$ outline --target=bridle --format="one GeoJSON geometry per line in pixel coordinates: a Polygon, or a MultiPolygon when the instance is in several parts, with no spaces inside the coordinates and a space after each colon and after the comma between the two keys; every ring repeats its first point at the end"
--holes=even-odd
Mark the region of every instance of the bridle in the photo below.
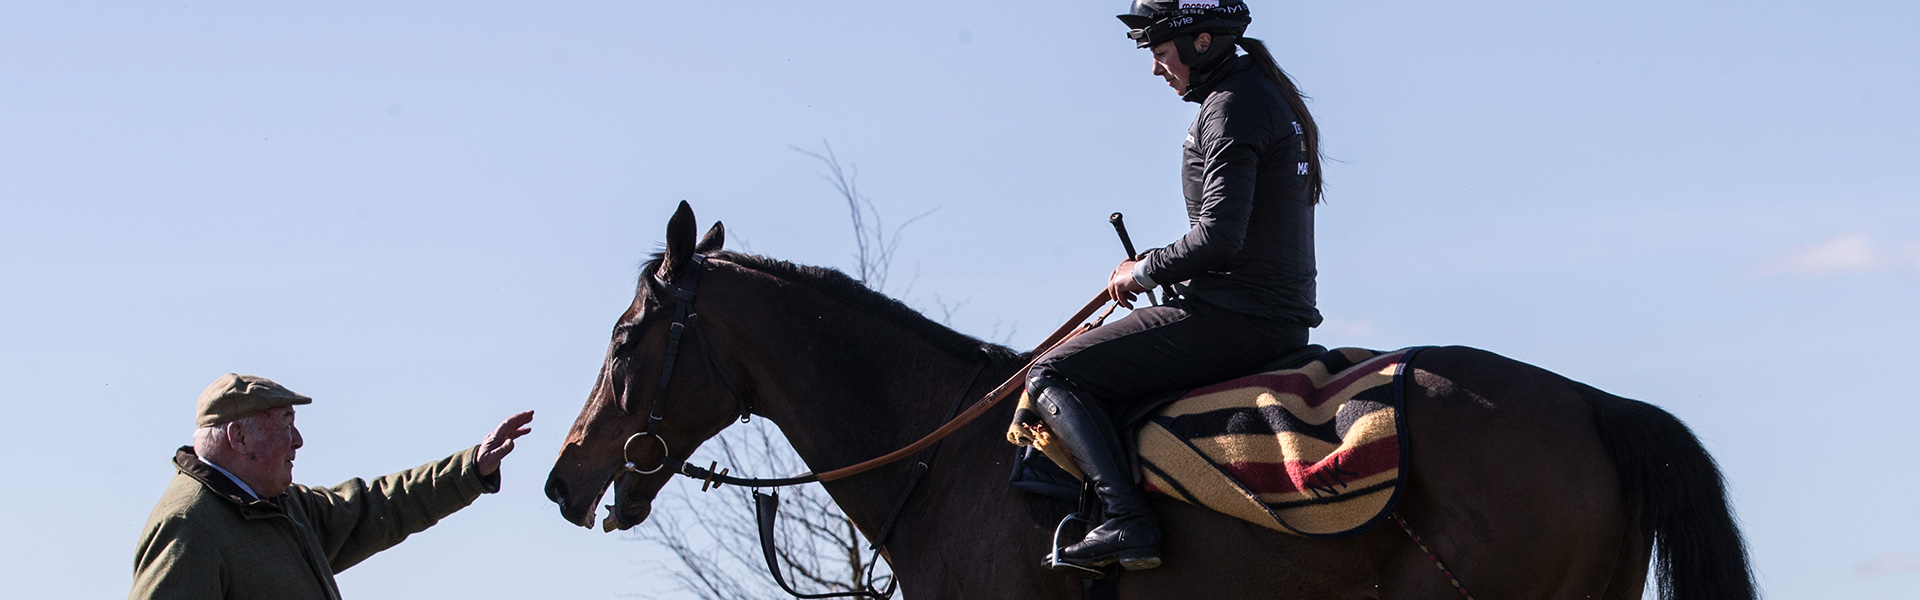
{"type": "Polygon", "coordinates": [[[623,444],[623,469],[639,474],[652,474],[672,465],[677,472],[685,464],[683,459],[674,458],[666,441],[659,434],[659,425],[663,421],[666,396],[683,339],[689,330],[699,339],[699,346],[710,384],[718,381],[739,406],[739,418],[742,423],[749,422],[754,409],[751,398],[740,394],[719,368],[710,344],[699,324],[699,314],[693,311],[697,282],[707,260],[706,255],[697,253],[690,256],[684,286],[675,286],[652,272],[643,279],[656,296],[669,295],[676,299],[675,315],[669,327],[667,347],[662,360],[661,375],[644,429],[630,436],[623,444]],[[647,437],[655,439],[661,450],[660,463],[650,469],[641,470],[630,457],[633,441],[647,437]]]}
{"type": "MultiPolygon", "coordinates": [[[[668,389],[680,349],[689,329],[697,340],[710,382],[720,383],[740,408],[739,421],[748,423],[755,408],[750,397],[740,394],[715,360],[711,344],[700,327],[699,313],[693,311],[699,277],[709,258],[696,252],[688,259],[682,285],[676,286],[652,272],[644,280],[656,296],[671,296],[676,300],[675,315],[669,327],[667,347],[663,357],[661,375],[644,429],[623,442],[623,470],[640,475],[652,474],[671,467],[672,472],[703,481],[701,492],[726,484],[753,488],[763,551],[773,578],[786,592],[803,600],[856,597],[879,600],[891,597],[899,582],[891,577],[885,589],[875,589],[873,568],[906,504],[930,467],[940,441],[1022,387],[1024,374],[1032,365],[1031,361],[962,414],[959,410],[988,361],[983,358],[960,388],[941,427],[912,444],[888,454],[854,465],[818,474],[809,473],[783,478],[734,478],[715,464],[703,469],[673,456],[667,442],[659,435],[668,389]],[[761,494],[757,488],[772,488],[838,480],[916,455],[923,455],[914,465],[906,487],[870,547],[874,557],[869,560],[863,589],[840,593],[804,594],[793,589],[784,579],[777,564],[773,532],[778,512],[778,494],[761,494]],[[631,447],[636,440],[649,437],[657,441],[662,454],[658,465],[643,470],[631,459],[631,447]]],[[[1081,326],[1083,321],[1108,300],[1104,292],[1059,328],[1030,355],[1034,361],[1063,341],[1099,325],[1113,310],[1112,305],[1094,321],[1081,326]]]]}

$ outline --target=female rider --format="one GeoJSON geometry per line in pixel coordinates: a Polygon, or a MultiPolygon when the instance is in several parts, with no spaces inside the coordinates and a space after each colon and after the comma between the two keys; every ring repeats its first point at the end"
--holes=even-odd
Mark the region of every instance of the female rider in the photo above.
{"type": "Polygon", "coordinates": [[[1260,41],[1242,36],[1251,16],[1242,0],[1134,0],[1128,14],[1119,15],[1139,47],[1152,50],[1154,69],[1184,100],[1202,105],[1185,139],[1181,177],[1191,229],[1175,242],[1115,267],[1107,290],[1116,302],[1130,307],[1134,294],[1163,285],[1172,291],[1163,306],[1145,307],[1050,350],[1028,373],[1028,389],[1046,423],[1095,486],[1108,519],[1060,553],[1063,562],[1096,569],[1117,562],[1131,571],[1159,566],[1159,527],[1138,487],[1111,416],[1173,392],[1243,375],[1308,342],[1308,330],[1322,321],[1315,304],[1313,217],[1322,184],[1316,128],[1297,90],[1260,41]]]}

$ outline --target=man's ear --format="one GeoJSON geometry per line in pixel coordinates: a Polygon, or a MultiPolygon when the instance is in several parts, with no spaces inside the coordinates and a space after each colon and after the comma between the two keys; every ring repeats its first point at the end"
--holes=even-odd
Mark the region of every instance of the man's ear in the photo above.
{"type": "Polygon", "coordinates": [[[1210,47],[1213,40],[1210,33],[1203,32],[1197,35],[1193,43],[1194,50],[1199,53],[1206,53],[1210,47]]]}
{"type": "Polygon", "coordinates": [[[243,456],[247,453],[250,440],[247,436],[247,429],[239,419],[221,425],[224,431],[227,446],[243,456]]]}

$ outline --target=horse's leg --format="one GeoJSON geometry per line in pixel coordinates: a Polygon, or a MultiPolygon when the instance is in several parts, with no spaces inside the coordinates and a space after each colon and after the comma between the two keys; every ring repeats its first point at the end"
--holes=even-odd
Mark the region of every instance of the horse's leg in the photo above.
{"type": "Polygon", "coordinates": [[[904,596],[921,600],[996,598],[1008,600],[1082,600],[1079,582],[1041,567],[1055,523],[1073,510],[1073,503],[1021,493],[1003,483],[1008,466],[993,457],[1010,457],[1013,453],[1001,446],[973,445],[992,449],[992,455],[966,455],[956,452],[941,457],[950,471],[933,471],[949,477],[929,477],[924,489],[903,516],[891,544],[904,596]]]}
{"type": "MultiPolygon", "coordinates": [[[[1409,481],[1398,510],[1438,557],[1476,598],[1588,598],[1601,596],[1614,579],[1628,522],[1618,477],[1601,444],[1593,410],[1571,382],[1540,369],[1470,348],[1437,348],[1420,353],[1413,363],[1405,401],[1411,450],[1409,481]]],[[[1429,560],[1424,571],[1395,558],[1387,598],[1439,598],[1430,592],[1432,580],[1446,581],[1429,560]]]]}

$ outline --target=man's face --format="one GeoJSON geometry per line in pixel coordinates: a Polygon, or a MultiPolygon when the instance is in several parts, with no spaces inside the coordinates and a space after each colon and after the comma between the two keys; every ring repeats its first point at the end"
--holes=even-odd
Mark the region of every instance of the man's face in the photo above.
{"type": "Polygon", "coordinates": [[[1183,63],[1173,41],[1167,41],[1150,47],[1153,60],[1153,74],[1162,77],[1177,94],[1185,95],[1190,83],[1188,66],[1183,63]]]}
{"type": "Polygon", "coordinates": [[[291,475],[296,452],[304,443],[295,423],[295,410],[291,407],[280,407],[268,411],[255,418],[249,418],[245,425],[244,472],[236,473],[260,494],[269,497],[282,493],[292,482],[291,475]]]}

